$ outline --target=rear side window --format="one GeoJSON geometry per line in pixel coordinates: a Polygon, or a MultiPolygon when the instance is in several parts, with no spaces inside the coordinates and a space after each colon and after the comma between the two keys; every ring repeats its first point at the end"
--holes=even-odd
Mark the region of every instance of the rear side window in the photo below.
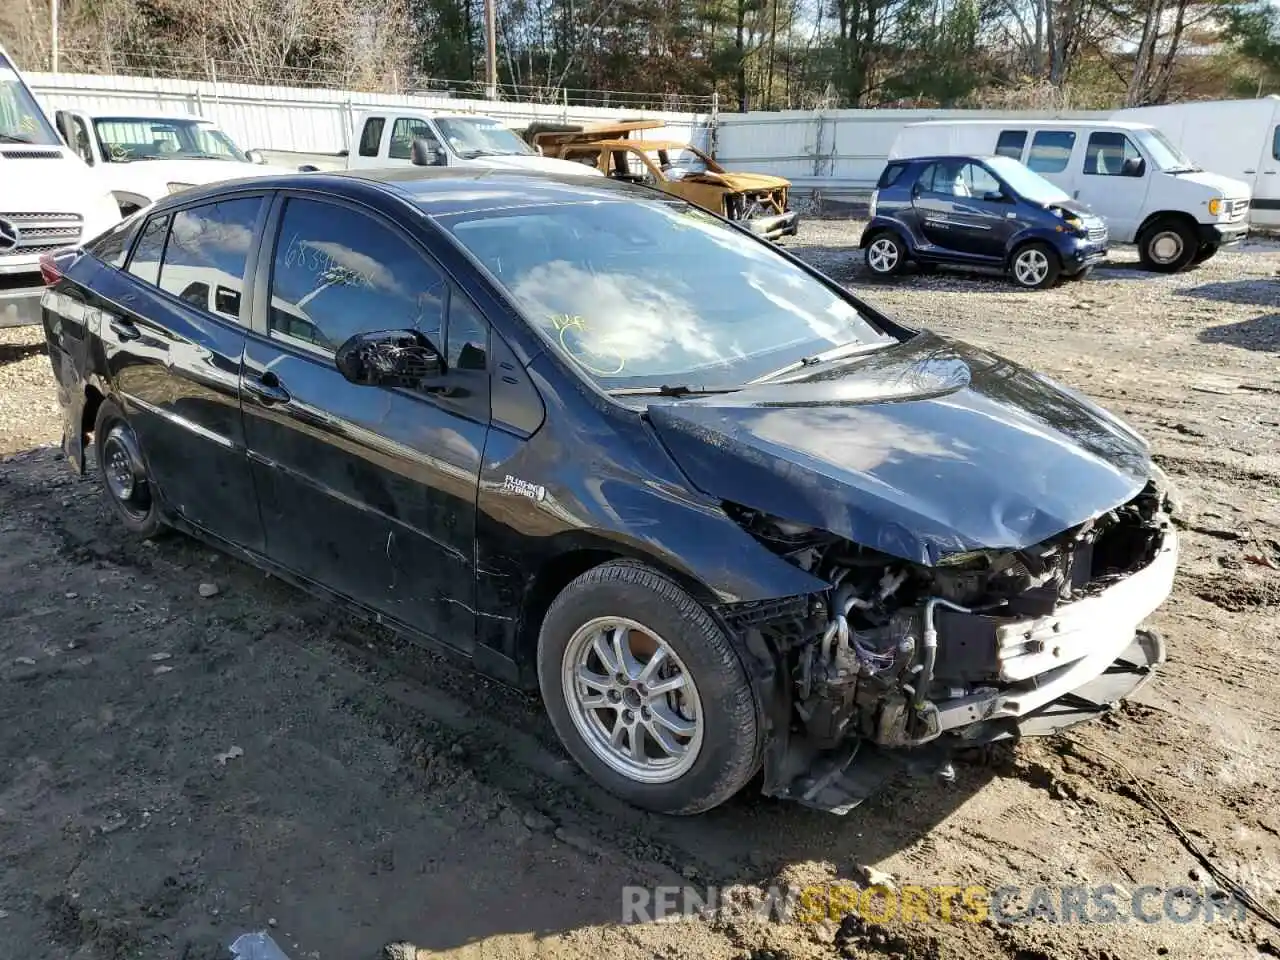
{"type": "Polygon", "coordinates": [[[882,173],[877,184],[877,189],[883,189],[892,186],[902,175],[906,168],[907,164],[888,164],[882,173]]]}
{"type": "Polygon", "coordinates": [[[439,348],[443,323],[445,279],[415,248],[390,228],[364,214],[342,206],[293,197],[286,202],[274,255],[270,295],[269,327],[273,335],[304,343],[330,354],[355,333],[411,328],[422,332],[439,348]]]}
{"type": "Polygon", "coordinates": [[[1045,131],[1037,131],[1034,137],[1026,166],[1037,173],[1057,173],[1066,170],[1077,134],[1071,131],[1045,131]]]}
{"type": "Polygon", "coordinates": [[[995,151],[995,155],[1008,157],[1016,160],[1020,159],[1026,142],[1027,130],[1005,130],[1000,133],[998,139],[995,151]]]}
{"type": "Polygon", "coordinates": [[[241,304],[247,258],[254,236],[263,200],[259,197],[226,200],[185,209],[174,214],[168,242],[165,248],[159,282],[161,288],[197,308],[231,321],[240,322],[241,304]]]}
{"type": "Polygon", "coordinates": [[[371,117],[366,120],[362,133],[359,149],[359,155],[366,157],[377,157],[385,124],[385,119],[380,117],[371,117]]]}
{"type": "Polygon", "coordinates": [[[393,159],[410,159],[413,140],[420,138],[427,139],[434,147],[438,141],[429,123],[425,120],[417,118],[402,118],[397,119],[393,127],[389,152],[389,157],[393,159]]]}
{"type": "Polygon", "coordinates": [[[89,253],[104,263],[117,268],[123,266],[130,241],[137,226],[137,217],[130,217],[122,221],[87,244],[85,248],[89,253]]]}
{"type": "Polygon", "coordinates": [[[128,272],[148,283],[158,284],[161,261],[168,232],[169,216],[162,216],[148,220],[136,245],[129,263],[128,272]]]}

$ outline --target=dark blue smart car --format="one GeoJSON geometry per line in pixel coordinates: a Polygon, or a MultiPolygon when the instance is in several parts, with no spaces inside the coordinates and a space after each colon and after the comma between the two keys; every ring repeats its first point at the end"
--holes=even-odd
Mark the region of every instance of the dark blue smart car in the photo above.
{"type": "Polygon", "coordinates": [[[1105,222],[1054,185],[1015,160],[998,156],[938,156],[890,161],[881,175],[871,203],[872,218],[861,239],[868,267],[875,275],[888,276],[901,272],[910,260],[927,267],[940,264],[1001,269],[1023,288],[1053,287],[1061,279],[1080,279],[1107,255],[1108,233],[1105,222]]]}

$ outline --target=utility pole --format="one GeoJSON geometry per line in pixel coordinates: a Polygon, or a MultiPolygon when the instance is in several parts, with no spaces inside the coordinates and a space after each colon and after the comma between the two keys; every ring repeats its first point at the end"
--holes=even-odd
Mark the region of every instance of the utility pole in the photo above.
{"type": "Polygon", "coordinates": [[[51,72],[55,73],[59,72],[59,0],[51,0],[51,72]]]}
{"type": "Polygon", "coordinates": [[[495,0],[485,0],[484,7],[485,26],[486,66],[485,72],[486,80],[486,98],[490,100],[498,100],[497,64],[496,55],[496,23],[495,0]]]}

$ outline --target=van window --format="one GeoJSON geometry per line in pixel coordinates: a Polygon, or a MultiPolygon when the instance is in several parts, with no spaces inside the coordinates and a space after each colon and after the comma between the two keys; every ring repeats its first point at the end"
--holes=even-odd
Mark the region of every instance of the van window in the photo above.
{"type": "Polygon", "coordinates": [[[893,185],[900,177],[905,170],[907,165],[899,163],[890,163],[884,170],[881,175],[877,184],[877,189],[883,189],[893,185]]]}
{"type": "Polygon", "coordinates": [[[377,157],[386,119],[379,117],[371,117],[366,120],[362,133],[359,149],[359,155],[366,157],[377,157]]]}
{"type": "Polygon", "coordinates": [[[398,118],[393,127],[389,151],[389,159],[410,159],[412,155],[412,145],[414,140],[420,138],[427,139],[432,147],[438,147],[438,141],[432,128],[425,119],[413,118],[398,118]]]}
{"type": "Polygon", "coordinates": [[[1008,157],[1017,160],[1021,158],[1027,135],[1027,130],[1007,130],[1000,133],[995,150],[995,155],[1008,157]]]}
{"type": "Polygon", "coordinates": [[[1090,135],[1087,147],[1084,168],[1085,175],[1116,176],[1125,176],[1124,168],[1126,160],[1141,160],[1143,156],[1123,132],[1095,132],[1090,135]]]}
{"type": "Polygon", "coordinates": [[[1035,134],[1027,162],[1028,168],[1037,173],[1056,173],[1066,170],[1076,137],[1075,131],[1052,131],[1042,130],[1035,134]]]}

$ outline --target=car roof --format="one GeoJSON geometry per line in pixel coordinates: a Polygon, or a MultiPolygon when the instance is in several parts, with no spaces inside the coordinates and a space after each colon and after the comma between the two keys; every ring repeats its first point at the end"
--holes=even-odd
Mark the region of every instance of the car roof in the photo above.
{"type": "Polygon", "coordinates": [[[907,128],[963,126],[997,126],[1008,129],[1039,127],[1064,128],[1144,130],[1151,128],[1151,124],[1142,122],[1104,119],[1025,119],[1014,117],[992,119],[950,120],[939,120],[925,121],[909,124],[907,128]]]}
{"type": "Polygon", "coordinates": [[[307,190],[358,199],[372,192],[412,203],[428,216],[447,216],[453,214],[560,204],[626,200],[674,199],[655,190],[596,175],[527,170],[504,170],[477,168],[392,167],[329,172],[296,173],[232,180],[186,190],[158,201],[153,208],[158,211],[261,189],[307,190]]]}
{"type": "Polygon", "coordinates": [[[155,113],[143,111],[126,111],[93,111],[88,114],[93,120],[132,120],[155,121],[180,121],[212,124],[215,122],[207,118],[194,115],[179,113],[155,113]]]}
{"type": "MultiPolygon", "coordinates": [[[[919,156],[893,158],[887,161],[886,166],[894,164],[909,163],[924,163],[947,160],[985,161],[994,159],[999,155],[989,154],[932,154],[919,156]]],[[[1015,158],[1003,158],[1018,162],[1015,158]]]]}

